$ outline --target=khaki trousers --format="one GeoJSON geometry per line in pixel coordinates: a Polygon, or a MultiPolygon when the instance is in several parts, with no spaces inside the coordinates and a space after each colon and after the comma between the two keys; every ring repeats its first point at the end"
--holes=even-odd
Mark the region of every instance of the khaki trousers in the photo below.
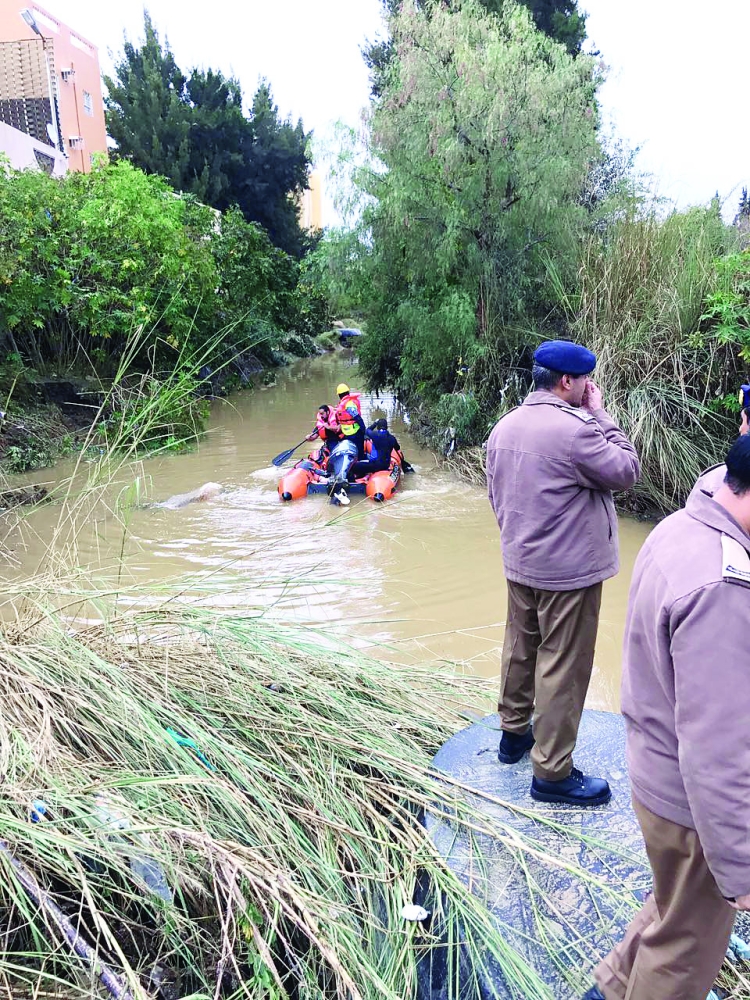
{"type": "Polygon", "coordinates": [[[602,583],[580,590],[559,592],[537,589],[508,581],[508,612],[502,658],[501,688],[498,706],[502,730],[520,735],[526,732],[534,713],[534,730],[536,742],[531,754],[534,776],[547,780],[562,780],[570,774],[574,749],[592,670],[602,590],[602,583]]]}
{"type": "Polygon", "coordinates": [[[704,1000],[711,989],[721,966],[733,927],[735,912],[723,898],[707,866],[697,833],[656,816],[634,799],[633,805],[642,830],[654,880],[653,893],[627,929],[624,939],[601,963],[595,973],[597,984],[607,1000],[704,1000]]]}

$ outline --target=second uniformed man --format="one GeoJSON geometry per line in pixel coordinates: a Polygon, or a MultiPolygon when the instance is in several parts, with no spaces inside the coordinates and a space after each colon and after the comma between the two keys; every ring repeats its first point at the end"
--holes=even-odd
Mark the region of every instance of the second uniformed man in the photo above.
{"type": "Polygon", "coordinates": [[[607,781],[587,776],[573,766],[573,752],[592,670],[603,582],[619,570],[618,531],[612,491],[632,488],[641,472],[635,448],[603,408],[601,392],[589,377],[597,364],[594,353],[567,340],[543,343],[534,354],[534,392],[496,424],[488,441],[487,470],[489,497],[500,528],[508,604],[499,705],[502,732],[498,758],[504,763],[515,763],[530,749],[534,774],[530,794],[538,800],[587,806],[605,803],[611,795],[607,781]]]}

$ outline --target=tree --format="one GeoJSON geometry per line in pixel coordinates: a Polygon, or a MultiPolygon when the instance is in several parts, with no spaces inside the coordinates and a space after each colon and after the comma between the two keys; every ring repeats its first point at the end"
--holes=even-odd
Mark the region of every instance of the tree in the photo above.
{"type": "MultiPolygon", "coordinates": [[[[586,15],[578,11],[577,0],[517,0],[529,9],[537,28],[554,40],[563,44],[571,55],[578,55],[586,38],[586,15]]],[[[480,0],[490,13],[501,13],[504,0],[480,0]]]]}
{"type": "Polygon", "coordinates": [[[576,274],[576,232],[587,214],[579,196],[592,164],[599,159],[593,59],[582,55],[574,59],[563,48],[536,31],[527,10],[508,2],[497,16],[488,14],[476,0],[456,0],[449,6],[434,6],[429,13],[405,5],[392,21],[394,55],[386,86],[372,116],[372,156],[378,164],[364,176],[364,190],[376,203],[365,215],[359,243],[359,302],[368,315],[368,331],[360,352],[365,375],[375,387],[391,386],[405,396],[435,405],[450,419],[450,406],[457,406],[467,420],[481,409],[466,402],[467,394],[480,394],[485,410],[494,411],[505,379],[518,363],[521,338],[515,331],[548,314],[556,292],[549,282],[550,263],[563,284],[576,274]]]}
{"type": "Polygon", "coordinates": [[[309,140],[300,120],[295,127],[289,120],[282,120],[267,82],[262,82],[256,93],[251,110],[252,142],[246,150],[244,176],[237,178],[238,203],[246,217],[263,225],[278,245],[299,255],[303,244],[299,227],[296,197],[306,188],[310,162],[305,151],[309,140]]]}
{"type": "Polygon", "coordinates": [[[184,99],[186,79],[179,69],[168,46],[163,48],[147,12],[145,18],[145,41],[139,49],[126,40],[123,55],[115,70],[116,80],[105,76],[104,80],[108,90],[107,107],[107,124],[109,135],[114,139],[121,154],[147,173],[159,174],[167,178],[174,187],[181,188],[187,175],[189,160],[189,120],[184,99]]]}
{"type": "Polygon", "coordinates": [[[738,225],[741,221],[747,223],[748,218],[750,218],[750,200],[747,187],[743,187],[742,190],[737,213],[734,220],[734,224],[738,225]]]}
{"type": "MultiPolygon", "coordinates": [[[[579,55],[586,37],[586,15],[578,11],[577,0],[517,0],[529,10],[538,29],[565,46],[570,55],[579,55]]],[[[372,73],[373,96],[380,96],[384,82],[384,76],[393,54],[393,42],[389,39],[369,44],[364,51],[365,60],[372,73]]],[[[498,15],[502,13],[504,0],[477,0],[488,12],[498,15]]],[[[392,18],[399,10],[403,0],[380,0],[387,15],[392,18]]],[[[428,12],[433,0],[416,0],[417,5],[428,12]]]]}
{"type": "Polygon", "coordinates": [[[117,156],[128,160],[145,171],[165,176],[176,189],[193,195],[220,211],[237,204],[247,221],[257,221],[267,229],[273,241],[284,250],[300,257],[308,243],[298,221],[297,200],[306,187],[310,163],[307,153],[309,138],[300,121],[295,125],[281,118],[266,81],[257,89],[249,116],[243,112],[243,94],[239,82],[213,70],[193,70],[188,77],[179,69],[167,42],[163,46],[147,12],[144,41],[140,49],[127,41],[113,77],[105,77],[108,130],[117,145],[117,156]]]}

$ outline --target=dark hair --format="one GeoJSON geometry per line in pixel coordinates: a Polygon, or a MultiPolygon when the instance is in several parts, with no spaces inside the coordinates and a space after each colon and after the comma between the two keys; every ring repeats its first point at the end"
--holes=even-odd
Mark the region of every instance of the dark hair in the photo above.
{"type": "Polygon", "coordinates": [[[750,422],[750,406],[747,406],[742,408],[741,413],[745,415],[748,421],[749,424],[750,422]]]}
{"type": "Polygon", "coordinates": [[[328,404],[321,404],[318,408],[319,411],[322,410],[329,412],[330,412],[331,408],[328,404]]]}
{"type": "Polygon", "coordinates": [[[386,419],[381,418],[373,422],[372,429],[378,431],[388,431],[388,424],[386,419]]]}
{"type": "Polygon", "coordinates": [[[727,474],[725,478],[725,482],[735,496],[742,497],[750,492],[750,434],[739,437],[731,447],[726,458],[727,474]]]}
{"type": "Polygon", "coordinates": [[[532,375],[535,387],[538,390],[542,389],[551,390],[557,387],[563,377],[563,373],[555,371],[536,364],[533,367],[532,375]]]}

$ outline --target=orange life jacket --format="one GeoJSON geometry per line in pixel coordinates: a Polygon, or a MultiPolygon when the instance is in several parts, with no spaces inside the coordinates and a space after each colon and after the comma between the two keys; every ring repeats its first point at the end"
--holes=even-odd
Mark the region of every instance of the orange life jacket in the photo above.
{"type": "Polygon", "coordinates": [[[326,432],[330,430],[331,431],[337,432],[339,428],[335,413],[334,411],[329,411],[329,416],[327,421],[322,419],[319,414],[316,420],[316,428],[319,438],[324,441],[326,440],[326,432]]]}
{"type": "Polygon", "coordinates": [[[363,426],[363,419],[361,413],[360,393],[351,392],[340,400],[335,412],[335,416],[341,431],[345,437],[353,436],[359,428],[363,426]],[[352,413],[347,407],[353,402],[356,407],[356,414],[352,413]]]}

